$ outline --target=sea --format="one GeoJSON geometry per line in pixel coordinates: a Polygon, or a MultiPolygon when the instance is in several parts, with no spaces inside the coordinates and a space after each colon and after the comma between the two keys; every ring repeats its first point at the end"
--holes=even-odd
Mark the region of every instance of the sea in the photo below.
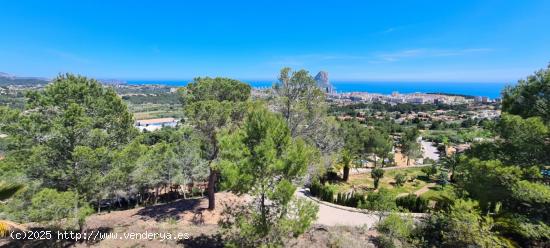
{"type": "MultiPolygon", "coordinates": [[[[482,82],[478,83],[472,82],[386,82],[364,81],[330,81],[337,93],[356,92],[364,92],[384,94],[392,94],[393,92],[406,93],[444,93],[465,95],[472,96],[485,96],[493,99],[501,97],[502,90],[507,86],[513,84],[500,82],[482,82]]],[[[178,87],[184,86],[192,80],[128,80],[127,83],[133,85],[155,84],[178,87]]],[[[262,80],[241,80],[251,85],[254,88],[270,88],[276,81],[262,80]]]]}

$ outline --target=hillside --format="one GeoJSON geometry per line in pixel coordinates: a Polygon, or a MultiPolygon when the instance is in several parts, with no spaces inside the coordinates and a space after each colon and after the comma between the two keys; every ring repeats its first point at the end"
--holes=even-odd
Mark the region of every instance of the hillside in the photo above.
{"type": "Polygon", "coordinates": [[[6,73],[0,72],[0,86],[17,85],[27,86],[31,86],[43,84],[46,84],[50,81],[48,79],[35,77],[20,77],[11,75],[6,73]]]}

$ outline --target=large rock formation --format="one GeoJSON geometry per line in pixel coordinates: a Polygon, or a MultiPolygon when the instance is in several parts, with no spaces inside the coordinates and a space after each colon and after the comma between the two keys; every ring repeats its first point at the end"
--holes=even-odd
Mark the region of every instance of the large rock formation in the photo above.
{"type": "Polygon", "coordinates": [[[316,81],[318,87],[322,89],[325,93],[332,93],[333,91],[333,87],[330,83],[328,76],[328,73],[324,71],[320,71],[315,77],[315,81],[316,81]]]}

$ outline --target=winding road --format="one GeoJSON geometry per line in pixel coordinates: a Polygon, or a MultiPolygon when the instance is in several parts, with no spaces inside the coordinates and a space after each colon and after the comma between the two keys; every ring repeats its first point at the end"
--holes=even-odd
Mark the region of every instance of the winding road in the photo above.
{"type": "Polygon", "coordinates": [[[321,201],[315,198],[310,196],[309,191],[301,187],[296,193],[298,197],[305,198],[310,200],[314,202],[319,206],[318,217],[315,223],[330,226],[367,226],[367,228],[371,228],[379,221],[380,217],[373,213],[366,213],[357,211],[356,209],[337,205],[326,202],[321,201]]]}
{"type": "MultiPolygon", "coordinates": [[[[318,217],[315,223],[328,226],[366,226],[367,229],[374,227],[379,220],[389,213],[377,211],[371,211],[343,206],[338,205],[318,200],[317,198],[311,196],[308,190],[303,188],[297,189],[296,195],[301,198],[305,198],[314,202],[319,206],[318,217]]],[[[411,215],[417,220],[425,216],[425,214],[417,213],[411,213],[407,215],[411,215]]]]}

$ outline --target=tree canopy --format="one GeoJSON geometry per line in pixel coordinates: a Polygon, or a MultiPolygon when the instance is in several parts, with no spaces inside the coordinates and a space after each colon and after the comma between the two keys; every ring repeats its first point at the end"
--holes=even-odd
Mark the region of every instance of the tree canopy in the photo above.
{"type": "Polygon", "coordinates": [[[231,231],[230,238],[240,246],[256,246],[262,244],[280,245],[283,238],[290,234],[295,236],[304,232],[316,215],[315,205],[306,201],[293,199],[297,184],[302,180],[305,175],[308,163],[312,159],[313,151],[302,140],[292,138],[290,131],[283,118],[262,107],[257,107],[248,114],[241,129],[230,133],[228,132],[220,139],[221,159],[220,166],[224,187],[238,194],[249,194],[255,198],[249,206],[243,208],[232,215],[233,219],[227,219],[223,226],[231,231]]]}
{"type": "Polygon", "coordinates": [[[520,80],[516,85],[507,87],[503,92],[502,107],[503,111],[512,114],[521,116],[524,118],[533,117],[537,116],[541,118],[546,122],[550,122],[550,64],[546,69],[542,69],[529,76],[525,79],[520,80]]]}
{"type": "Polygon", "coordinates": [[[215,188],[218,172],[213,163],[218,157],[219,150],[217,134],[221,129],[226,128],[241,121],[247,109],[247,102],[250,96],[251,86],[239,81],[227,78],[207,78],[196,78],[185,87],[181,88],[179,91],[185,114],[185,120],[201,133],[202,141],[202,154],[204,159],[208,161],[210,168],[210,173],[208,183],[209,209],[215,209],[215,188]]]}

